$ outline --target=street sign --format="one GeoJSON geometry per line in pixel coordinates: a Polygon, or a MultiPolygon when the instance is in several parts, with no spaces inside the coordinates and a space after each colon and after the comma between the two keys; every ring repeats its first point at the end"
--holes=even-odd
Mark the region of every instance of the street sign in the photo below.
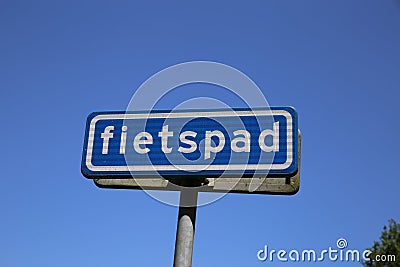
{"type": "Polygon", "coordinates": [[[81,170],[85,177],[95,179],[117,179],[136,178],[140,179],[169,178],[181,178],[188,179],[196,177],[215,178],[288,177],[294,177],[298,171],[299,165],[299,140],[297,114],[292,107],[274,107],[269,109],[264,108],[248,109],[191,110],[169,111],[131,112],[118,111],[114,112],[96,112],[89,115],[87,121],[81,170]]]}

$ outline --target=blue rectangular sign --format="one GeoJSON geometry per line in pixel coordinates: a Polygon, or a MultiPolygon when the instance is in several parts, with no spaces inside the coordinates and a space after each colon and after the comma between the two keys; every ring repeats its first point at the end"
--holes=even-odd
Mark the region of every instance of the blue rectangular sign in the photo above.
{"type": "Polygon", "coordinates": [[[290,107],[275,107],[268,109],[264,108],[250,109],[191,110],[169,111],[129,112],[122,111],[106,112],[96,112],[89,115],[87,121],[82,162],[82,173],[89,178],[122,178],[191,177],[289,177],[295,175],[298,169],[298,124],[296,111],[290,107]]]}

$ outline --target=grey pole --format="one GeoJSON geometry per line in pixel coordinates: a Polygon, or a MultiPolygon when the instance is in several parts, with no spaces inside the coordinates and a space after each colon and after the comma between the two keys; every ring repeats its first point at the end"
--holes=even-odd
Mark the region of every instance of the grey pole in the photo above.
{"type": "Polygon", "coordinates": [[[190,188],[186,188],[181,191],[180,196],[180,204],[179,208],[177,229],[176,238],[174,260],[174,267],[188,267],[192,266],[192,258],[194,238],[195,224],[197,205],[198,191],[190,188]]]}

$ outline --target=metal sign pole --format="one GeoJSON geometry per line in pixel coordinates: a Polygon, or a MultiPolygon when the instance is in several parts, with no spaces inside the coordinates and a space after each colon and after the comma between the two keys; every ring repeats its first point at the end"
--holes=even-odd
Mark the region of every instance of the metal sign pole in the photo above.
{"type": "Polygon", "coordinates": [[[195,224],[197,205],[198,191],[190,188],[186,188],[181,191],[180,196],[180,203],[179,208],[177,228],[175,248],[174,261],[174,267],[188,267],[192,266],[192,258],[194,238],[195,224]]]}

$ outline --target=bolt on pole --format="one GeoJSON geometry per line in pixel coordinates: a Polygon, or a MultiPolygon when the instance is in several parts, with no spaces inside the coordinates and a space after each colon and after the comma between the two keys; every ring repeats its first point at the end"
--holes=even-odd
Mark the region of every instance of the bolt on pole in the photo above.
{"type": "Polygon", "coordinates": [[[197,205],[198,191],[192,188],[186,188],[181,191],[180,196],[180,203],[179,208],[177,228],[175,248],[174,261],[174,267],[188,267],[192,266],[192,259],[194,239],[195,224],[197,205]]]}

